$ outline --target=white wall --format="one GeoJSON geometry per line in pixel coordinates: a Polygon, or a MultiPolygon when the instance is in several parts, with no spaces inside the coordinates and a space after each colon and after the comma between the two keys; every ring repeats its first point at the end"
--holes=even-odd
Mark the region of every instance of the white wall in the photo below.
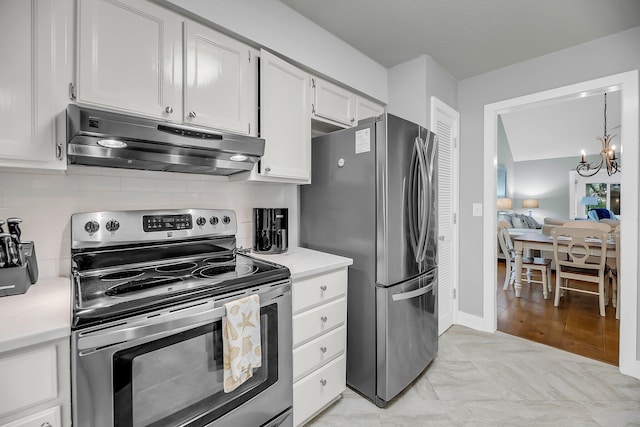
{"type": "Polygon", "coordinates": [[[418,57],[388,69],[389,100],[387,111],[393,114],[417,123],[426,128],[430,128],[431,106],[431,96],[435,96],[456,110],[457,102],[457,81],[428,55],[422,55],[418,57]]]}
{"type": "Polygon", "coordinates": [[[165,0],[159,3],[169,3],[199,16],[270,50],[279,55],[287,57],[328,77],[334,79],[384,103],[388,103],[387,84],[387,70],[382,66],[282,3],[276,0],[165,0]]]}
{"type": "Polygon", "coordinates": [[[290,246],[297,246],[298,232],[297,188],[293,185],[254,183],[228,183],[225,178],[196,175],[81,167],[71,167],[66,174],[55,172],[18,172],[6,170],[0,171],[0,219],[14,216],[23,218],[22,231],[23,240],[34,240],[41,277],[68,276],[70,264],[70,218],[73,213],[112,210],[181,208],[212,208],[235,209],[239,223],[237,246],[251,247],[252,207],[286,207],[290,209],[290,246]]]}
{"type": "Polygon", "coordinates": [[[429,117],[427,106],[431,104],[427,102],[427,56],[423,55],[398,65],[389,69],[388,74],[389,98],[389,102],[387,106],[387,112],[418,124],[428,129],[429,117]]]}
{"type": "Polygon", "coordinates": [[[460,235],[462,239],[460,247],[460,259],[465,261],[460,273],[460,310],[471,315],[483,316],[483,260],[478,249],[483,247],[483,217],[472,217],[472,203],[483,203],[483,164],[484,106],[491,103],[640,68],[640,26],[626,31],[481,75],[461,81],[458,88],[458,108],[461,114],[461,140],[460,165],[462,173],[460,177],[460,235]]]}

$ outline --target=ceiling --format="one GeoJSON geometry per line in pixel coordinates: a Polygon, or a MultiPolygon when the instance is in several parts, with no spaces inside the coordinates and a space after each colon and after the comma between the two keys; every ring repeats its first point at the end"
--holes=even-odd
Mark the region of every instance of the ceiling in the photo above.
{"type": "Polygon", "coordinates": [[[335,0],[281,0],[282,2],[382,65],[388,68],[424,54],[429,55],[455,78],[461,80],[512,64],[576,45],[640,25],[640,1],[636,0],[335,0]]]}
{"type": "MultiPolygon", "coordinates": [[[[501,114],[503,124],[511,152],[514,161],[540,160],[544,159],[575,156],[577,162],[581,150],[585,150],[586,154],[598,154],[602,146],[596,137],[602,137],[604,129],[604,95],[598,94],[561,101],[551,104],[532,105],[522,110],[501,114]]],[[[607,93],[607,133],[615,136],[611,142],[620,148],[621,98],[621,91],[607,93]]]]}

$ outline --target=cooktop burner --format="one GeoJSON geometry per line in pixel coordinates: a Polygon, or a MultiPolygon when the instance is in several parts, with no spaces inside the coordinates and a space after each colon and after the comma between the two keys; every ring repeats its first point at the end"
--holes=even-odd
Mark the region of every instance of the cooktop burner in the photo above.
{"type": "Polygon", "coordinates": [[[195,268],[196,268],[198,264],[193,262],[182,262],[184,263],[171,264],[163,266],[155,267],[155,271],[160,273],[175,272],[183,272],[187,271],[191,272],[195,268]]]}

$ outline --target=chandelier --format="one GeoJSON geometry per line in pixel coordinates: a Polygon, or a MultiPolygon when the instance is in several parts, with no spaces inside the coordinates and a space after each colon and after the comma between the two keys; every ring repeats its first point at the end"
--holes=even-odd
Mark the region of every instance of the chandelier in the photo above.
{"type": "Polygon", "coordinates": [[[582,176],[589,177],[598,173],[603,166],[605,166],[609,177],[617,172],[621,172],[621,168],[616,159],[615,145],[610,144],[613,137],[607,133],[607,95],[605,92],[604,97],[604,129],[603,136],[595,138],[601,143],[602,147],[600,151],[600,159],[598,163],[586,161],[586,155],[584,150],[581,151],[581,160],[575,170],[582,176]]]}

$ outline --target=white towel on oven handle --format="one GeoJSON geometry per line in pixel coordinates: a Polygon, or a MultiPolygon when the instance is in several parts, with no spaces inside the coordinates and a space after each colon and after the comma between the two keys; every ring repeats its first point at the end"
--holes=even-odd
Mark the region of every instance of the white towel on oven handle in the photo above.
{"type": "Polygon", "coordinates": [[[254,368],[260,367],[262,362],[260,319],[260,301],[258,295],[252,295],[231,302],[225,303],[226,315],[222,320],[223,334],[224,392],[230,392],[252,377],[254,368]]]}

